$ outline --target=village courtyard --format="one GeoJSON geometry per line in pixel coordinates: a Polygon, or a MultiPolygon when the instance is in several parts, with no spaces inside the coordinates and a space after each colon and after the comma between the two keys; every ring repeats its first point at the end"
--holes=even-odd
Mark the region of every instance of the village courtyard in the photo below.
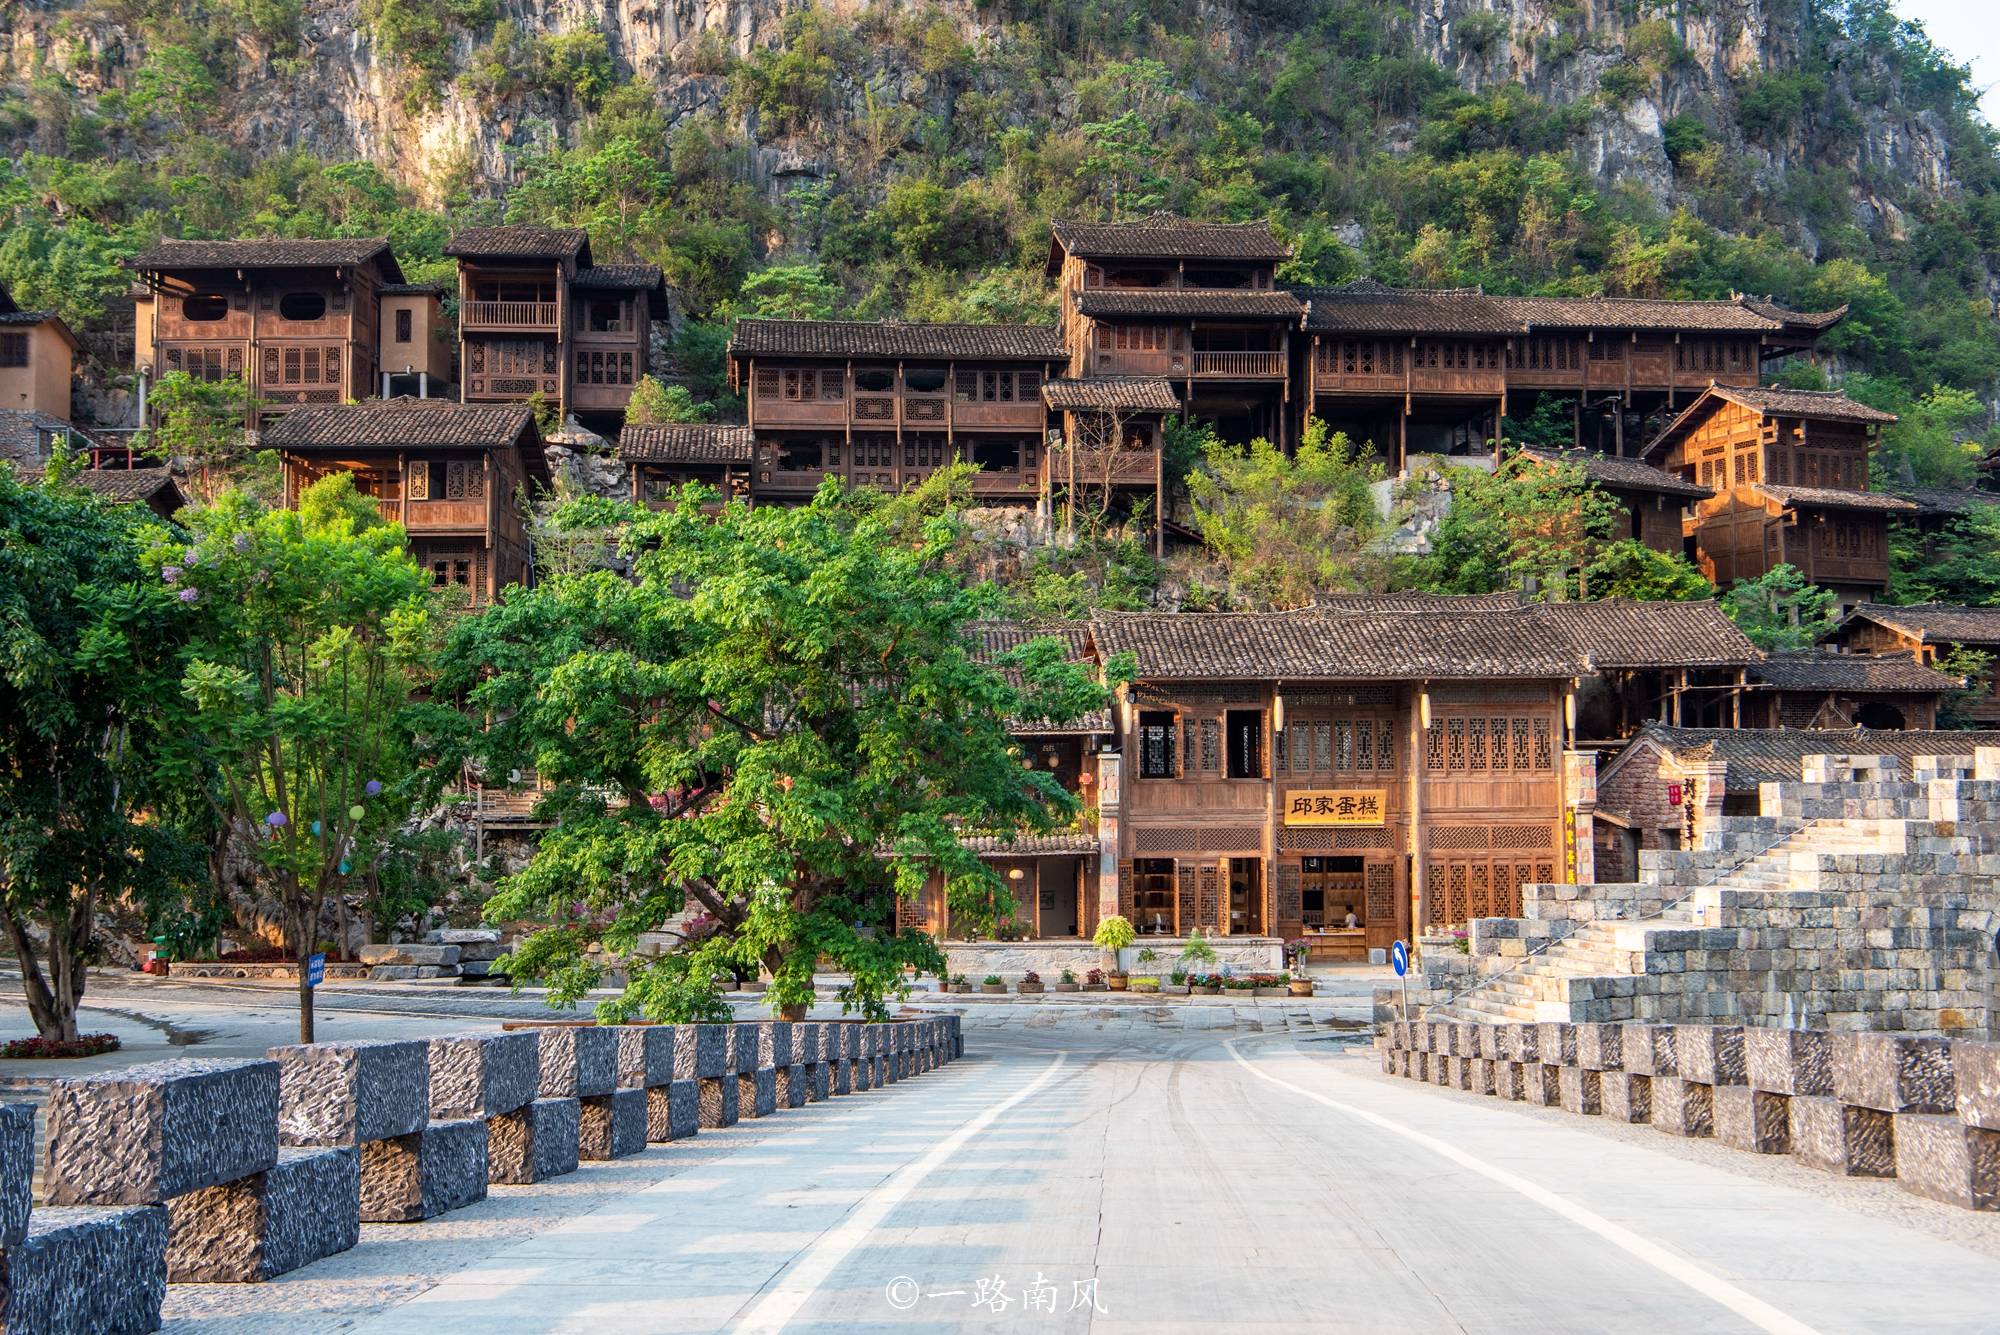
{"type": "MultiPolygon", "coordinates": [[[[1354,971],[1301,1000],[912,997],[913,1009],[963,1013],[965,1058],[901,1084],[721,1128],[532,1186],[493,1188],[485,1201],[420,1224],[365,1225],[358,1247],[260,1285],[170,1285],[163,1329],[184,1335],[274,1331],[433,1335],[580,1332],[1085,1330],[1176,1331],[1986,1331],[2000,1306],[2000,1219],[1701,1140],[1398,1081],[1383,1075],[1365,1023],[1378,971],[1354,971]]],[[[285,989],[93,979],[89,1019],[126,1036],[126,1050],[94,1061],[121,1064],[172,1055],[257,1056],[296,1023],[285,989]]],[[[538,999],[499,992],[330,985],[321,997],[323,1039],[413,1038],[548,1016],[538,999]]],[[[9,1033],[27,1025],[17,1003],[3,1017],[9,1033]]]]}

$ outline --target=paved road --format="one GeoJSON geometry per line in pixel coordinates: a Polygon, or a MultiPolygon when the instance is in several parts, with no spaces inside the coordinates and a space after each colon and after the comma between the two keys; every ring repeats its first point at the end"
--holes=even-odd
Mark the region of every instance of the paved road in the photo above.
{"type": "Polygon", "coordinates": [[[351,1331],[376,1335],[814,1331],[1270,1332],[1275,1331],[1989,1331],[2000,1327],[2000,1222],[1909,1198],[1888,1184],[1832,1182],[1789,1163],[1389,1079],[1319,1017],[1279,1009],[1214,1029],[1108,1007],[969,1013],[967,1060],[907,1083],[716,1132],[532,1188],[501,1188],[484,1204],[421,1226],[369,1226],[358,1249],[266,1286],[170,1290],[168,1332],[351,1331]]]}

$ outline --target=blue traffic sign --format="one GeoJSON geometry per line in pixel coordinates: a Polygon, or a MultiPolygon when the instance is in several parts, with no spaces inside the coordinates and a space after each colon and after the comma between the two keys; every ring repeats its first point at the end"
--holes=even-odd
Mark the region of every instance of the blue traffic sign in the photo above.
{"type": "Polygon", "coordinates": [[[1401,940],[1396,940],[1391,946],[1391,960],[1395,973],[1400,977],[1407,974],[1409,964],[1408,953],[1405,943],[1401,940]]]}
{"type": "Polygon", "coordinates": [[[315,953],[309,957],[307,964],[307,983],[309,987],[316,987],[324,981],[326,957],[324,953],[315,953]]]}

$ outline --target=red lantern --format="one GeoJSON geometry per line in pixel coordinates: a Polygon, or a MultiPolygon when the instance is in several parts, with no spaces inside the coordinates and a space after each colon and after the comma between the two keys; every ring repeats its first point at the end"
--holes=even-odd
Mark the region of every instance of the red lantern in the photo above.
{"type": "Polygon", "coordinates": [[[1667,786],[1667,792],[1669,804],[1677,807],[1683,804],[1683,784],[1676,782],[1670,782],[1667,786]]]}

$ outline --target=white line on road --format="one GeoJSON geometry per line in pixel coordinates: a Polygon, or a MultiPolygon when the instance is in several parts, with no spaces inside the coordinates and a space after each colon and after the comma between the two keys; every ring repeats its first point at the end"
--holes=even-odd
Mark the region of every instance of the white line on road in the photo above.
{"type": "Polygon", "coordinates": [[[1238,1063],[1255,1076],[1410,1141],[1514,1191],[1618,1247],[1666,1275],[1718,1303],[1759,1328],[1775,1335],[1818,1335],[1814,1329],[1717,1276],[1629,1230],[1529,1180],[1484,1161],[1444,1141],[1402,1125],[1374,1113],[1311,1091],[1259,1069],[1237,1050],[1238,1040],[1230,1039],[1223,1044],[1238,1063]]]}
{"type": "Polygon", "coordinates": [[[844,1221],[820,1236],[772,1289],[734,1325],[734,1335],[772,1335],[783,1330],[834,1269],[866,1239],[926,1176],[1009,1109],[1021,1103],[1049,1081],[1063,1065],[1067,1055],[1059,1052],[1041,1074],[1010,1096],[987,1109],[932,1146],[921,1158],[909,1163],[859,1201],[844,1221]]]}

